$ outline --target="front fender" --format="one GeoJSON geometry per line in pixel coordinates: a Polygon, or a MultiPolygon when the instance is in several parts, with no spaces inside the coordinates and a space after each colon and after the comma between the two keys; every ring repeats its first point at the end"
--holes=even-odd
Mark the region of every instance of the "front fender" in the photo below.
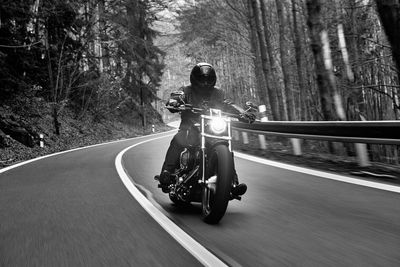
{"type": "Polygon", "coordinates": [[[220,144],[223,145],[227,146],[229,149],[229,142],[226,140],[215,139],[207,138],[206,141],[206,145],[207,153],[209,153],[213,150],[215,146],[220,145],[220,144]]]}

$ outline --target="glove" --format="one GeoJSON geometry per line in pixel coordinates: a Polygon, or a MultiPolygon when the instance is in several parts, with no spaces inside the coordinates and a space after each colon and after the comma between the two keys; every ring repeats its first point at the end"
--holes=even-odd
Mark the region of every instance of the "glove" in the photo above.
{"type": "Polygon", "coordinates": [[[167,103],[166,102],[166,107],[171,113],[175,113],[179,111],[177,109],[180,105],[180,103],[175,99],[169,99],[167,103]]]}
{"type": "Polygon", "coordinates": [[[180,111],[176,109],[181,105],[184,104],[183,98],[184,100],[184,96],[183,92],[178,91],[176,92],[171,93],[171,97],[170,98],[167,102],[166,104],[166,108],[172,113],[175,113],[180,111]]]}
{"type": "Polygon", "coordinates": [[[166,104],[167,108],[168,106],[171,107],[176,108],[180,106],[181,104],[178,100],[174,99],[173,100],[172,98],[168,100],[166,104]]]}
{"type": "Polygon", "coordinates": [[[246,112],[244,112],[239,115],[239,119],[244,122],[253,123],[255,121],[256,117],[256,115],[252,113],[246,112]]]}

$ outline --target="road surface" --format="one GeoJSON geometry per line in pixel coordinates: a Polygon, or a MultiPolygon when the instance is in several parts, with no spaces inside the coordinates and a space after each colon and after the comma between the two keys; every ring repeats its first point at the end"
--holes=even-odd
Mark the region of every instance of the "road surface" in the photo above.
{"type": "Polygon", "coordinates": [[[0,170],[0,266],[201,266],[202,262],[177,241],[149,215],[130,193],[122,181],[116,169],[115,158],[126,148],[136,144],[122,155],[121,163],[134,184],[163,213],[201,245],[227,265],[232,266],[400,266],[400,193],[393,192],[332,180],[236,158],[236,166],[241,182],[245,182],[249,188],[242,201],[231,201],[225,216],[219,225],[208,225],[201,221],[200,206],[196,204],[184,209],[177,209],[157,187],[153,177],[159,171],[172,134],[168,133],[100,145],[44,158],[9,170],[0,170]]]}

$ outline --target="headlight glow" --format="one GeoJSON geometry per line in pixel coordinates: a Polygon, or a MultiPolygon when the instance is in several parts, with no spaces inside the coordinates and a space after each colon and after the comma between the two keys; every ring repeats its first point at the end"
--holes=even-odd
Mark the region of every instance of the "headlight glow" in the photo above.
{"type": "Polygon", "coordinates": [[[215,133],[217,134],[221,134],[221,133],[225,132],[227,125],[227,123],[221,118],[213,118],[211,121],[210,126],[211,130],[215,133]]]}

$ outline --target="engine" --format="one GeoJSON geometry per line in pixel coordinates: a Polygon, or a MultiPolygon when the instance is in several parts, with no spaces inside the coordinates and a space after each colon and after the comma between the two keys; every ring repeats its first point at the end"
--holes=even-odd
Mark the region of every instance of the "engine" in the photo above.
{"type": "Polygon", "coordinates": [[[180,166],[181,170],[190,170],[194,168],[194,166],[199,158],[200,158],[200,153],[198,150],[190,149],[185,148],[184,151],[181,152],[180,159],[180,166]]]}

